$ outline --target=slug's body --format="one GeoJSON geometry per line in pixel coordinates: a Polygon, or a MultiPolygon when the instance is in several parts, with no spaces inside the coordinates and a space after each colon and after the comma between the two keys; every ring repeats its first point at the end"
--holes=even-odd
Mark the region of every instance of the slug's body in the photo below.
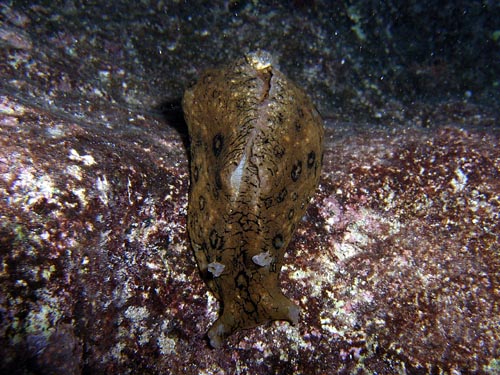
{"type": "Polygon", "coordinates": [[[294,324],[298,321],[299,308],[283,295],[279,287],[279,275],[285,251],[297,223],[301,218],[318,184],[322,152],[323,127],[321,118],[305,93],[272,66],[270,54],[263,52],[249,55],[224,68],[206,71],[195,86],[185,92],[183,106],[191,141],[191,184],[188,213],[188,229],[197,262],[203,278],[220,303],[220,316],[208,332],[211,345],[219,348],[223,339],[237,330],[251,328],[272,320],[286,320],[294,324]]]}

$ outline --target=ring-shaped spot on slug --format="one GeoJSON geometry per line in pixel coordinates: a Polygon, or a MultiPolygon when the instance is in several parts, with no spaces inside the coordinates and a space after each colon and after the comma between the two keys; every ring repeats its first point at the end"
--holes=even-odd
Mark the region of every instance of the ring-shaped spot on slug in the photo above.
{"type": "Polygon", "coordinates": [[[273,204],[273,198],[271,197],[269,197],[264,200],[264,204],[266,208],[270,208],[273,204]]]}
{"type": "Polygon", "coordinates": [[[305,208],[309,201],[309,199],[305,199],[307,200],[302,201],[300,207],[302,208],[300,209],[305,209],[305,208]]]}
{"type": "Polygon", "coordinates": [[[307,165],[308,169],[310,169],[314,166],[315,160],[315,153],[314,151],[310,151],[307,158],[307,165]]]}
{"type": "Polygon", "coordinates": [[[279,203],[283,202],[286,197],[288,192],[287,191],[286,187],[279,192],[279,193],[276,199],[277,203],[279,203]]]}
{"type": "Polygon", "coordinates": [[[203,211],[205,208],[206,202],[206,198],[205,200],[204,196],[200,195],[199,200],[199,207],[200,211],[203,211]]]}
{"type": "Polygon", "coordinates": [[[215,175],[215,187],[217,190],[221,190],[222,188],[222,181],[220,173],[216,172],[215,175]]]}
{"type": "Polygon", "coordinates": [[[284,117],[284,116],[282,112],[278,112],[276,115],[276,123],[281,124],[283,123],[284,117]]]}
{"type": "Polygon", "coordinates": [[[283,236],[281,234],[277,234],[273,239],[272,244],[273,242],[273,247],[278,250],[279,249],[283,246],[284,242],[283,240],[283,236]]]}
{"type": "Polygon", "coordinates": [[[207,85],[213,80],[213,76],[211,74],[208,74],[204,75],[201,79],[202,82],[207,85]]]}
{"type": "Polygon", "coordinates": [[[220,133],[219,133],[214,136],[212,144],[212,150],[215,156],[218,157],[220,154],[222,150],[224,143],[224,136],[220,133]]]}
{"type": "Polygon", "coordinates": [[[209,238],[211,247],[213,249],[221,249],[223,244],[223,238],[220,236],[219,236],[217,231],[215,230],[217,229],[213,229],[210,234],[209,238]]]}
{"type": "Polygon", "coordinates": [[[294,127],[297,132],[300,132],[302,128],[302,125],[300,121],[296,120],[294,123],[294,127]]]}
{"type": "Polygon", "coordinates": [[[288,220],[292,220],[294,216],[295,213],[293,208],[291,208],[288,213],[288,220]]]}
{"type": "Polygon", "coordinates": [[[291,173],[291,177],[294,182],[296,182],[299,178],[302,171],[302,162],[301,160],[297,160],[295,164],[293,165],[291,173]]]}
{"type": "Polygon", "coordinates": [[[218,189],[214,187],[212,190],[212,194],[215,200],[216,198],[216,200],[219,199],[219,191],[218,189]]]}
{"type": "Polygon", "coordinates": [[[193,183],[194,183],[198,182],[199,176],[199,168],[198,166],[194,166],[193,171],[193,175],[192,173],[193,179],[193,183]]]}
{"type": "Polygon", "coordinates": [[[274,147],[274,156],[279,159],[281,159],[283,156],[285,152],[284,148],[282,146],[278,145],[274,147]]]}

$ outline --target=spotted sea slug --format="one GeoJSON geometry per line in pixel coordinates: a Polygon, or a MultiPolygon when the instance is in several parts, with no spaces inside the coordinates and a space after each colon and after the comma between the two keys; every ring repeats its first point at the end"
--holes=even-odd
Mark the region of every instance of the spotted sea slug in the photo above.
{"type": "Polygon", "coordinates": [[[190,136],[190,187],[188,213],[188,232],[201,275],[220,304],[219,317],[207,333],[212,347],[220,347],[226,337],[238,330],[252,328],[273,320],[283,320],[298,324],[299,308],[283,294],[279,286],[279,276],[286,248],[292,237],[296,225],[303,215],[319,181],[323,148],[323,122],[308,96],[276,68],[269,53],[260,51],[248,55],[224,67],[205,71],[194,86],[186,90],[183,100],[183,109],[190,136]]]}

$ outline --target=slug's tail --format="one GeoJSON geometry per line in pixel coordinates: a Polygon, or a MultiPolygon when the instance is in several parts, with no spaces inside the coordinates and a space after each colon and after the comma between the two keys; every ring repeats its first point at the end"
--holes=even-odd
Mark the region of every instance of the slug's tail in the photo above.
{"type": "Polygon", "coordinates": [[[298,323],[299,314],[300,310],[297,306],[281,293],[272,297],[261,301],[257,310],[252,311],[249,306],[244,306],[247,308],[242,310],[242,306],[232,306],[232,308],[225,308],[218,319],[212,326],[207,333],[210,344],[213,348],[220,348],[226,338],[236,331],[242,329],[247,329],[252,328],[270,321],[279,320],[289,321],[293,326],[298,323]]]}
{"type": "Polygon", "coordinates": [[[222,322],[220,318],[212,325],[207,334],[210,344],[210,346],[217,349],[221,347],[224,339],[232,333],[235,329],[222,322]]]}

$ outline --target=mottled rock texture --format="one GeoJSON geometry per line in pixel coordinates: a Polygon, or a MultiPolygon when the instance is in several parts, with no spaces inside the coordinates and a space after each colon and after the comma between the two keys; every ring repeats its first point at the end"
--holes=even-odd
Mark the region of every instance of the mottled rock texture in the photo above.
{"type": "MultiPolygon", "coordinates": [[[[379,101],[385,96],[370,84],[374,76],[347,96],[331,101],[321,88],[323,83],[333,90],[335,78],[369,76],[363,69],[349,70],[339,77],[329,73],[336,60],[310,42],[312,61],[299,54],[287,60],[312,67],[298,74],[282,69],[297,82],[319,90],[311,94],[330,110],[340,103],[356,103],[341,116],[327,116],[324,167],[319,189],[289,247],[281,281],[282,291],[302,309],[297,328],[281,322],[235,334],[221,350],[209,350],[204,333],[216,317],[217,305],[200,278],[185,229],[188,186],[188,151],[184,127],[175,106],[164,104],[167,116],[160,115],[151,105],[175,98],[201,67],[193,61],[214,61],[221,48],[162,49],[162,58],[179,71],[143,62],[158,61],[140,53],[155,36],[163,36],[147,18],[132,17],[119,1],[118,13],[81,11],[70,1],[61,10],[23,2],[4,2],[0,7],[0,280],[0,373],[17,374],[496,374],[500,373],[500,216],[500,139],[498,107],[478,105],[467,97],[454,101],[379,101]],[[357,122],[341,123],[337,120],[355,112],[352,108],[365,108],[381,126],[363,126],[357,122]],[[131,28],[117,28],[121,16],[131,28]],[[164,87],[154,79],[165,74],[164,87]],[[98,15],[110,22],[96,25],[98,15]]],[[[234,25],[241,21],[241,37],[271,24],[280,16],[270,12],[268,18],[252,13],[252,2],[228,2],[227,8],[246,17],[229,16],[234,25]]],[[[201,28],[201,19],[179,10],[177,24],[167,14],[163,26],[173,25],[169,37],[188,31],[210,47],[211,27],[201,28]]],[[[435,64],[432,75],[450,83],[450,87],[467,87],[457,76],[435,64]]],[[[356,8],[349,11],[351,21],[359,20],[358,37],[362,37],[365,8],[358,19],[356,8]]],[[[490,85],[483,93],[494,93],[495,69],[487,69],[490,85]]],[[[301,40],[307,44],[311,29],[319,30],[316,36],[326,35],[309,22],[301,40]]],[[[313,14],[321,2],[292,2],[310,4],[308,14],[313,14]]],[[[419,80],[418,92],[430,92],[430,86],[419,80]]],[[[274,29],[263,40],[275,39],[280,34],[274,29]]],[[[233,57],[240,53],[236,48],[222,53],[233,57]]],[[[271,46],[288,44],[279,39],[271,46]]],[[[350,53],[348,61],[359,61],[350,53]]]]}
{"type": "Polygon", "coordinates": [[[203,334],[218,310],[197,272],[185,229],[188,184],[187,157],[180,135],[166,123],[131,113],[127,123],[107,126],[71,121],[3,96],[1,110],[0,155],[1,345],[2,370],[24,367],[32,373],[54,367],[54,373],[188,373],[357,373],[405,373],[450,371],[492,373],[498,370],[499,346],[499,286],[500,134],[490,131],[444,127],[435,130],[364,128],[328,123],[324,172],[319,191],[288,251],[282,283],[285,293],[302,308],[301,322],[297,328],[278,322],[234,335],[224,350],[209,350],[203,334]]]}
{"type": "Polygon", "coordinates": [[[279,62],[279,68],[308,92],[322,114],[346,122],[361,121],[411,124],[415,121],[431,122],[435,107],[425,107],[428,102],[452,103],[454,112],[481,113],[482,117],[475,120],[491,126],[500,107],[500,2],[492,0],[478,1],[449,1],[389,0],[385,1],[359,0],[344,1],[318,0],[265,1],[245,0],[186,1],[160,0],[97,2],[67,0],[62,3],[4,0],[0,6],[0,45],[17,50],[3,62],[18,70],[17,89],[32,100],[45,103],[48,95],[53,104],[68,107],[70,97],[77,103],[82,95],[100,96],[129,107],[151,108],[167,100],[180,98],[188,84],[197,79],[203,70],[238,59],[245,53],[259,49],[270,50],[279,62]],[[29,79],[41,85],[35,91],[29,90],[29,79]],[[36,69],[41,74],[29,75],[29,71],[36,69]]]}

